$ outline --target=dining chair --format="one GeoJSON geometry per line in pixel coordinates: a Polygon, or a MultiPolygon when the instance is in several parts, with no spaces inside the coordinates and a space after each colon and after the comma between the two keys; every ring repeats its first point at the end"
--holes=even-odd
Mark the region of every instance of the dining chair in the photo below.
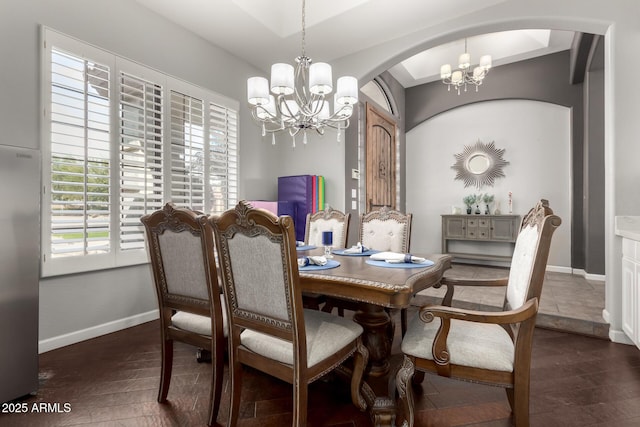
{"type": "Polygon", "coordinates": [[[225,341],[225,336],[227,332],[226,315],[223,309],[224,299],[220,292],[214,256],[214,244],[213,231],[206,215],[184,208],[178,208],[168,202],[163,209],[156,211],[141,218],[145,231],[152,272],[159,306],[161,339],[161,375],[157,401],[161,403],[166,402],[171,379],[173,360],[173,342],[179,341],[205,349],[211,353],[213,375],[210,393],[210,404],[208,425],[214,425],[217,417],[221,397],[225,341]]]}
{"type": "Polygon", "coordinates": [[[332,247],[337,248],[345,248],[347,244],[348,231],[350,220],[350,214],[341,212],[341,211],[330,208],[325,210],[307,214],[306,224],[304,245],[311,245],[319,247],[323,246],[322,235],[323,231],[331,231],[333,234],[333,243],[332,247]]]}
{"type": "Polygon", "coordinates": [[[415,412],[412,384],[421,381],[424,372],[456,379],[505,387],[516,427],[525,427],[529,426],[529,399],[532,340],[552,236],[562,220],[552,212],[546,200],[542,200],[524,217],[516,242],[508,278],[502,281],[484,280],[443,279],[442,285],[447,287],[446,305],[423,305],[409,325],[400,347],[405,357],[396,377],[396,384],[404,419],[400,419],[403,425],[414,426],[415,412]],[[502,312],[484,312],[449,307],[455,286],[501,285],[507,286],[502,312]]]}
{"type": "Polygon", "coordinates": [[[378,210],[371,211],[360,215],[359,241],[367,248],[379,251],[387,251],[404,253],[408,253],[410,249],[410,245],[412,214],[405,214],[399,211],[391,209],[385,206],[378,210]]]}
{"type": "Polygon", "coordinates": [[[229,317],[229,367],[231,382],[231,404],[228,425],[235,426],[238,418],[242,381],[242,365],[246,365],[290,383],[293,387],[293,427],[306,425],[309,384],[339,366],[352,355],[354,356],[351,390],[352,401],[361,411],[367,408],[361,392],[363,371],[368,361],[368,352],[361,340],[362,327],[353,321],[316,310],[303,309],[296,251],[296,242],[293,220],[288,216],[278,217],[267,211],[253,208],[242,200],[236,207],[210,220],[214,230],[216,246],[229,317]]]}

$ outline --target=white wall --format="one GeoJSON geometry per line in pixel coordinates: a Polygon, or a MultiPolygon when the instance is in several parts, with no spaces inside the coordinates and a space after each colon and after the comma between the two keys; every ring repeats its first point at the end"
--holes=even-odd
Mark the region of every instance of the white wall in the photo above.
{"type": "MultiPolygon", "coordinates": [[[[565,107],[540,102],[523,100],[501,100],[467,105],[438,115],[407,132],[406,191],[407,211],[414,214],[412,229],[412,252],[437,253],[441,251],[441,214],[450,214],[452,205],[464,210],[463,197],[469,194],[489,193],[496,195],[493,208],[499,201],[502,213],[508,213],[507,195],[510,190],[513,194],[513,212],[522,216],[541,198],[549,199],[553,211],[563,219],[563,224],[554,234],[549,261],[550,266],[571,268],[570,193],[571,189],[570,162],[570,110],[565,107]],[[497,149],[506,149],[502,158],[510,163],[503,168],[506,177],[496,179],[494,187],[464,187],[463,181],[454,179],[457,172],[450,167],[456,162],[454,155],[463,151],[465,146],[474,144],[479,140],[486,144],[494,141],[497,149]]],[[[476,250],[484,247],[478,246],[466,248],[476,250]]]]}

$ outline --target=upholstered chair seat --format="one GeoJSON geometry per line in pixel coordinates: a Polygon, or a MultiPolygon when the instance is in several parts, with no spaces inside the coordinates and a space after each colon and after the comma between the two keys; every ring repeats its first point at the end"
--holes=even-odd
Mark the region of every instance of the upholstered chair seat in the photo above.
{"type": "MultiPolygon", "coordinates": [[[[196,333],[205,336],[211,336],[211,321],[209,317],[199,315],[183,311],[177,311],[171,318],[171,322],[174,327],[187,331],[196,333]]],[[[221,310],[223,324],[222,329],[225,338],[228,336],[228,328],[226,312],[225,310],[221,310]]],[[[224,307],[224,295],[220,294],[220,301],[221,307],[224,307]]]]}
{"type": "MultiPolygon", "coordinates": [[[[451,357],[449,362],[452,364],[470,367],[508,372],[513,372],[514,356],[514,344],[506,330],[499,325],[470,322],[453,319],[451,323],[451,328],[449,332],[447,343],[451,357]]],[[[428,360],[434,360],[432,350],[434,341],[440,325],[440,318],[426,324],[416,316],[411,321],[402,342],[401,349],[404,354],[428,360]]]]}
{"type": "MultiPolygon", "coordinates": [[[[351,320],[315,310],[304,309],[304,314],[307,348],[307,367],[312,367],[330,357],[356,339],[362,334],[363,330],[361,326],[351,320]]],[[[292,343],[284,340],[249,329],[245,329],[241,334],[241,343],[249,349],[266,357],[288,365],[293,365],[294,360],[292,343]]]]}

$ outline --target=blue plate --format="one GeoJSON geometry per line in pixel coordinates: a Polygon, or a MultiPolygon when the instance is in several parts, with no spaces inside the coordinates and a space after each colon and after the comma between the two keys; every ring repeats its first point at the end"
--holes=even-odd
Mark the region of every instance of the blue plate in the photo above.
{"type": "Polygon", "coordinates": [[[385,261],[369,260],[364,261],[368,264],[380,267],[389,268],[401,268],[405,269],[416,268],[421,268],[428,267],[434,265],[434,261],[426,260],[421,263],[389,263],[385,261]]]}
{"type": "Polygon", "coordinates": [[[332,250],[332,253],[337,255],[346,256],[369,256],[373,254],[378,253],[379,251],[368,249],[367,250],[360,253],[352,253],[346,252],[345,253],[346,249],[335,249],[337,250],[332,250]]]}
{"type": "Polygon", "coordinates": [[[310,245],[304,245],[302,246],[297,246],[296,249],[298,251],[304,251],[309,250],[316,249],[316,246],[310,245]]]}
{"type": "Polygon", "coordinates": [[[327,263],[323,266],[311,264],[303,267],[299,267],[299,271],[303,272],[321,270],[331,269],[340,266],[340,262],[333,260],[327,260],[327,263]]]}

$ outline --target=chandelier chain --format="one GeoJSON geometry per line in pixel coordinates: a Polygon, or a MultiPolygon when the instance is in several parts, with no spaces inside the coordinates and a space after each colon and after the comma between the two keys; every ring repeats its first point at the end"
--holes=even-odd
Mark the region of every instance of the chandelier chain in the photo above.
{"type": "Polygon", "coordinates": [[[302,38],[301,42],[302,44],[301,49],[302,53],[302,57],[306,57],[305,47],[306,39],[306,22],[305,24],[306,16],[306,11],[305,0],[302,0],[302,38]]]}

